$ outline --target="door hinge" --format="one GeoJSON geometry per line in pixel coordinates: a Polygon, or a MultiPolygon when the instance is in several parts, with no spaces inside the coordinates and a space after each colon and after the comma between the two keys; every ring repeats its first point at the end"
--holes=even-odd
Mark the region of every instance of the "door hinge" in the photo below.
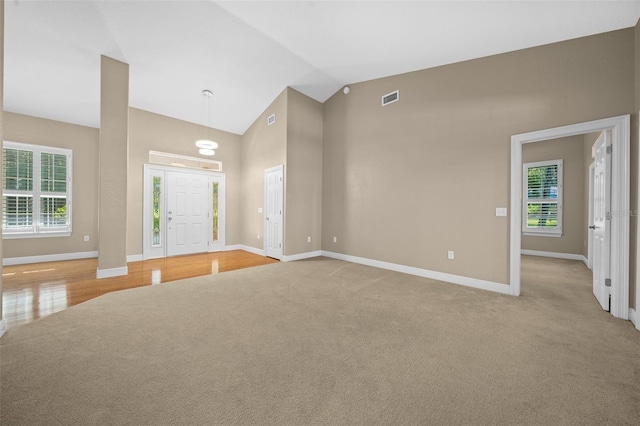
{"type": "Polygon", "coordinates": [[[282,246],[281,242],[280,244],[279,242],[279,248],[283,247],[282,246]]]}
{"type": "Polygon", "coordinates": [[[606,152],[607,154],[611,154],[612,152],[612,145],[608,145],[606,148],[606,152]]]}
{"type": "Polygon", "coordinates": [[[611,280],[610,278],[606,278],[605,281],[605,287],[611,287],[611,280]]]}
{"type": "Polygon", "coordinates": [[[606,220],[611,220],[611,212],[606,212],[606,220]]]}

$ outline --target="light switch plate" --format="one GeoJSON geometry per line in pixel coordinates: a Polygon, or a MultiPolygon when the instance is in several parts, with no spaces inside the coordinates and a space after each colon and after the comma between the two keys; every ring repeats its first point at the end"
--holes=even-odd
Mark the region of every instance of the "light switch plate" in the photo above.
{"type": "Polygon", "coordinates": [[[263,208],[258,208],[258,213],[263,213],[263,208]]]}
{"type": "Polygon", "coordinates": [[[507,215],[507,209],[506,207],[502,207],[500,208],[496,208],[496,216],[502,216],[506,217],[507,215]]]}

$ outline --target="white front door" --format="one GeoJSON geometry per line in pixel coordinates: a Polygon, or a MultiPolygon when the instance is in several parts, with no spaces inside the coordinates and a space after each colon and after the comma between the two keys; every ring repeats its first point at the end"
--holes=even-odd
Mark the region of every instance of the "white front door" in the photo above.
{"type": "Polygon", "coordinates": [[[209,229],[209,211],[208,176],[201,173],[195,173],[172,171],[168,171],[167,178],[168,185],[167,194],[168,198],[167,207],[167,256],[171,256],[203,252],[208,251],[209,229]]]}
{"type": "Polygon", "coordinates": [[[593,222],[590,226],[592,230],[594,243],[593,254],[593,293],[604,310],[609,310],[610,280],[610,244],[611,234],[610,227],[611,183],[610,179],[611,161],[611,139],[609,131],[604,131],[594,145],[595,155],[595,164],[593,190],[593,222]]]}
{"type": "Polygon", "coordinates": [[[210,251],[221,251],[225,249],[225,174],[217,172],[178,169],[174,167],[145,164],[144,168],[143,227],[143,259],[159,258],[172,255],[210,251]],[[189,214],[182,214],[182,208],[189,214]]]}
{"type": "Polygon", "coordinates": [[[283,251],[283,166],[279,166],[265,170],[265,210],[266,214],[265,219],[265,238],[264,242],[265,246],[265,255],[274,258],[281,260],[283,251]]]}

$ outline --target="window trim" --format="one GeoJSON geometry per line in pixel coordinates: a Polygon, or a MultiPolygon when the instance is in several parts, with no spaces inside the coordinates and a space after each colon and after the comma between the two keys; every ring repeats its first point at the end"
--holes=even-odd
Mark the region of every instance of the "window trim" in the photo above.
{"type": "Polygon", "coordinates": [[[561,237],[563,234],[563,159],[551,160],[523,163],[522,172],[523,179],[522,180],[523,185],[522,192],[522,234],[530,236],[561,237]],[[558,169],[558,175],[557,179],[558,183],[557,198],[528,198],[528,168],[556,165],[558,169]],[[555,228],[534,228],[528,226],[528,204],[533,201],[546,201],[557,204],[557,224],[555,228]]]}
{"type": "MultiPolygon", "coordinates": [[[[9,141],[3,141],[3,150],[7,149],[28,150],[33,152],[33,189],[30,191],[4,191],[4,182],[3,185],[2,195],[17,195],[28,194],[33,197],[33,226],[28,228],[8,229],[2,228],[2,239],[9,239],[41,238],[52,237],[59,237],[70,236],[72,232],[72,197],[73,191],[72,186],[73,178],[72,174],[73,168],[73,152],[71,149],[24,143],[9,141]],[[66,225],[50,229],[40,229],[40,198],[45,194],[53,194],[41,191],[41,167],[40,169],[41,160],[40,153],[63,155],[67,156],[67,186],[66,190],[67,210],[67,216],[66,225]]],[[[1,177],[4,177],[4,169],[1,177]]]]}

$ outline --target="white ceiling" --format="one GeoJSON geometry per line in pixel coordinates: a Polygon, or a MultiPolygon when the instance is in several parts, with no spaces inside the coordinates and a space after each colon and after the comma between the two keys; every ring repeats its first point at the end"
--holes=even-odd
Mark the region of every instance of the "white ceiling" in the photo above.
{"type": "Polygon", "coordinates": [[[159,1],[117,0],[113,1],[5,0],[5,110],[99,128],[100,54],[130,63],[130,106],[180,119],[242,134],[287,85],[323,102],[344,85],[411,71],[633,26],[640,16],[640,1],[375,1],[159,1]],[[212,118],[202,119],[202,89],[213,90],[212,118]]]}

